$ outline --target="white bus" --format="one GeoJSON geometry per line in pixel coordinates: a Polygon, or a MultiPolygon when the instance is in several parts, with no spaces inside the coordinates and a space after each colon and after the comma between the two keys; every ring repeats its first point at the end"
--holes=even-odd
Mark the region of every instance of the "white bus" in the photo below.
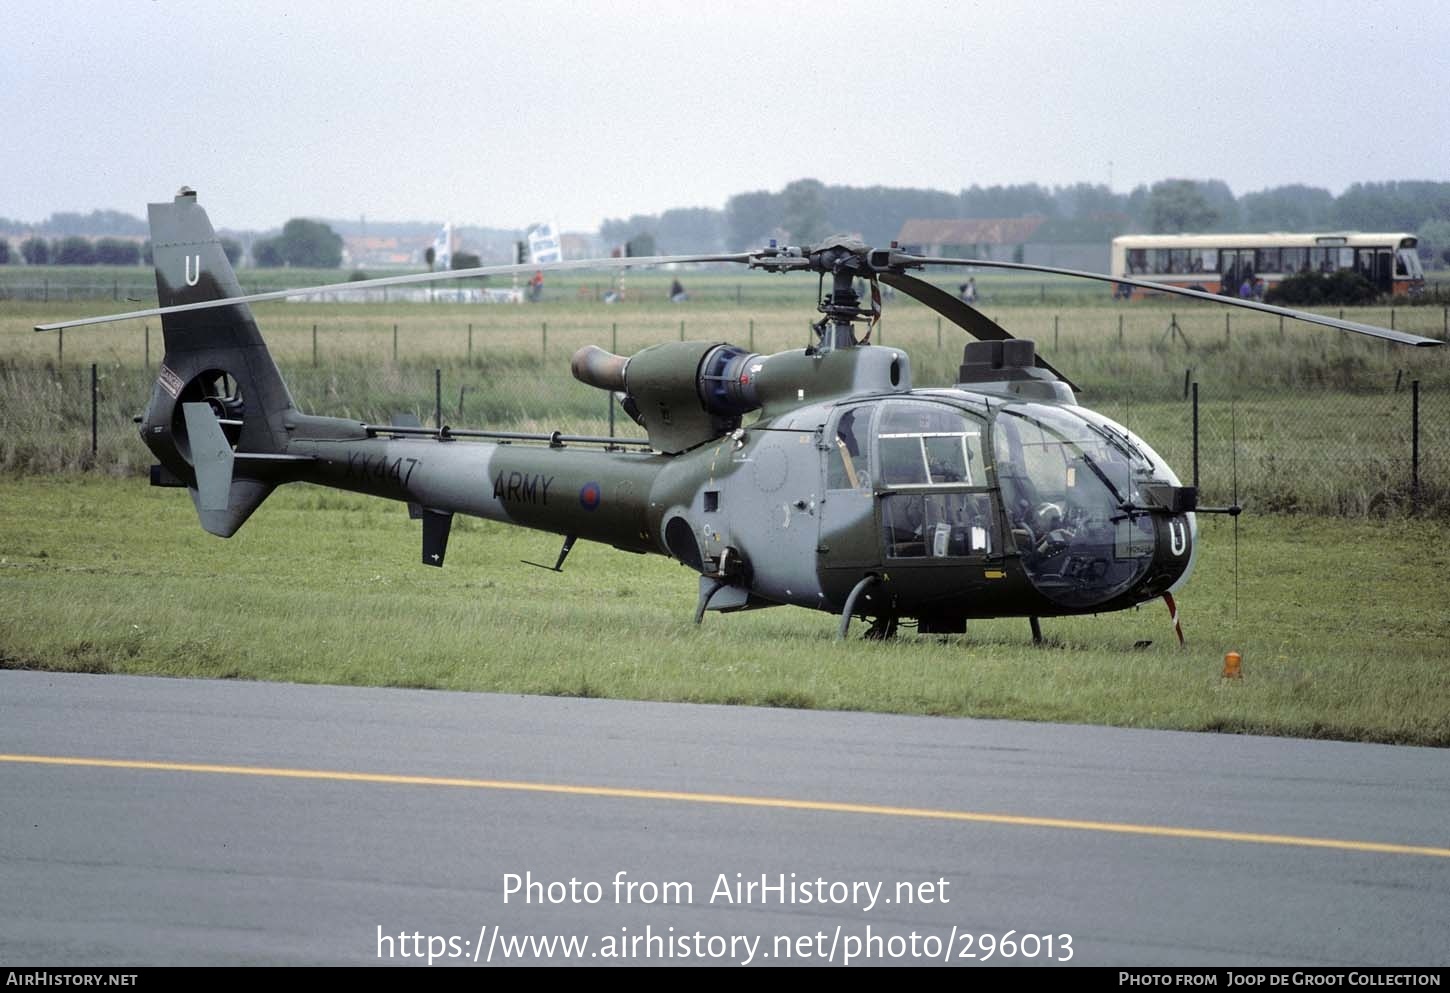
{"type": "MultiPolygon", "coordinates": [[[[1262,295],[1263,289],[1290,275],[1306,272],[1331,273],[1342,268],[1357,271],[1384,293],[1415,294],[1423,290],[1424,276],[1416,250],[1417,238],[1409,233],[1331,233],[1195,234],[1123,235],[1112,241],[1111,272],[1228,295],[1262,295]]],[[[1118,284],[1117,295],[1122,298],[1147,295],[1145,291],[1118,284]]]]}

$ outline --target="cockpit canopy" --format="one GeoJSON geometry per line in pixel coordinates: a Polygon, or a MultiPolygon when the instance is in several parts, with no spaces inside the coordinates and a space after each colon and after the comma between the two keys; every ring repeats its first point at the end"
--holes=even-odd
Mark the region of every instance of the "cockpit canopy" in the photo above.
{"type": "Polygon", "coordinates": [[[1146,444],[1121,427],[1084,408],[1032,402],[995,403],[972,409],[942,399],[913,397],[853,404],[836,419],[827,488],[870,490],[878,497],[884,559],[997,559],[1015,553],[1035,588],[1062,607],[1083,608],[1107,601],[1129,589],[1151,566],[1155,549],[1155,523],[1144,507],[1143,487],[1150,482],[1178,485],[1172,471],[1146,444]]]}
{"type": "Polygon", "coordinates": [[[1022,402],[998,408],[994,421],[994,452],[1004,511],[1012,539],[1030,579],[1039,590],[1064,606],[1083,607],[1108,600],[1126,590],[1145,573],[1154,556],[1155,530],[1151,514],[1131,509],[1142,505],[1140,485],[1152,480],[1176,483],[1165,465],[1118,426],[1094,421],[1081,409],[1022,402]]]}

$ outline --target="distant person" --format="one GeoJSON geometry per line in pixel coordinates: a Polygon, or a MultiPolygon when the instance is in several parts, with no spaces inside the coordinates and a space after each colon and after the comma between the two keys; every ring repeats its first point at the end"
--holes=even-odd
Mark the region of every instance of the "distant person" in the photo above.
{"type": "Polygon", "coordinates": [[[1116,283],[1113,295],[1114,299],[1121,299],[1126,300],[1131,299],[1132,291],[1131,285],[1127,283],[1116,283]]]}
{"type": "Polygon", "coordinates": [[[1246,300],[1251,299],[1255,296],[1254,285],[1254,280],[1252,276],[1247,276],[1240,285],[1239,292],[1239,298],[1246,300]]]}
{"type": "Polygon", "coordinates": [[[544,281],[542,271],[540,270],[535,272],[529,283],[528,295],[531,302],[537,302],[541,299],[544,281]]]}
{"type": "Polygon", "coordinates": [[[978,296],[974,277],[969,277],[967,283],[959,285],[959,293],[960,299],[964,302],[970,304],[977,302],[978,296]]]}
{"type": "Polygon", "coordinates": [[[678,278],[674,278],[672,282],[669,293],[669,298],[672,303],[681,303],[688,300],[688,295],[678,278]]]}

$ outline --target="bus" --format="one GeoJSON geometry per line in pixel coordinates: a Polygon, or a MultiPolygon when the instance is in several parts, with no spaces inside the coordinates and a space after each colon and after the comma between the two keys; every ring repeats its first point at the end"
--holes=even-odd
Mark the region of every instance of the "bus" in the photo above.
{"type": "MultiPolygon", "coordinates": [[[[1415,295],[1423,290],[1424,275],[1416,249],[1418,239],[1410,233],[1334,233],[1187,234],[1125,235],[1112,239],[1111,273],[1234,296],[1248,293],[1260,298],[1266,288],[1291,275],[1307,272],[1331,273],[1344,268],[1359,272],[1384,294],[1415,295]]],[[[1115,294],[1120,298],[1150,295],[1145,291],[1118,283],[1115,294]]]]}

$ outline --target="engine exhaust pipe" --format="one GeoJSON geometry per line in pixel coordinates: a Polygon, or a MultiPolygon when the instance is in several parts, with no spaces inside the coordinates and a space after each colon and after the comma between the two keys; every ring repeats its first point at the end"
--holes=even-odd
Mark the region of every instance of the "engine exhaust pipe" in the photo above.
{"type": "Polygon", "coordinates": [[[603,390],[621,392],[625,390],[625,372],[631,358],[616,355],[594,345],[588,345],[577,350],[571,358],[571,371],[576,380],[603,390]]]}

